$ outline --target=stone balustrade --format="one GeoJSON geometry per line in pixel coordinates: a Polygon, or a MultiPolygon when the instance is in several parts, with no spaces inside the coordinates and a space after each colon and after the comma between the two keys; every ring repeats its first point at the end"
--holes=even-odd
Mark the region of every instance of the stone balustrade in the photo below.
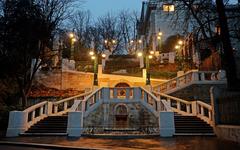
{"type": "Polygon", "coordinates": [[[212,110],[212,106],[203,102],[199,101],[188,101],[178,98],[162,93],[154,92],[158,99],[162,101],[164,100],[168,102],[174,112],[176,112],[182,115],[185,115],[196,116],[203,120],[212,126],[213,126],[212,110]]]}
{"type": "Polygon", "coordinates": [[[45,101],[32,106],[23,111],[11,111],[9,117],[9,122],[6,136],[9,137],[17,136],[20,134],[25,132],[26,130],[39,121],[49,116],[54,115],[61,115],[66,113],[70,111],[73,104],[79,100],[83,100],[86,96],[90,94],[92,92],[86,92],[86,93],[78,95],[68,98],[55,102],[51,102],[45,101]]]}
{"type": "Polygon", "coordinates": [[[221,84],[226,83],[226,80],[225,71],[218,72],[216,71],[201,71],[194,70],[190,71],[181,76],[177,77],[174,78],[157,86],[153,87],[153,90],[157,92],[160,92],[168,94],[169,93],[180,89],[190,85],[191,84],[221,84]]]}

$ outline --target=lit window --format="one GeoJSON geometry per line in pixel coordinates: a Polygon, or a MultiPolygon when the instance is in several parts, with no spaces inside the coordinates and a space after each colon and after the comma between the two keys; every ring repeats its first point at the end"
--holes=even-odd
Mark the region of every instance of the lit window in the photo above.
{"type": "Polygon", "coordinates": [[[170,12],[176,11],[175,10],[175,6],[172,4],[163,4],[163,11],[170,12]]]}

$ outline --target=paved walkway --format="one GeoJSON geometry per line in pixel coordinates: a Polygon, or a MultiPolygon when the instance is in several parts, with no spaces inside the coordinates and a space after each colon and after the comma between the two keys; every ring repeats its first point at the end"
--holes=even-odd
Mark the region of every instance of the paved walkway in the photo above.
{"type": "Polygon", "coordinates": [[[89,138],[85,137],[79,138],[74,138],[49,136],[47,137],[25,137],[9,138],[1,139],[5,141],[16,142],[36,143],[41,144],[50,144],[67,146],[80,147],[88,147],[89,149],[93,148],[100,149],[109,149],[132,150],[141,149],[158,150],[240,150],[240,144],[235,143],[227,141],[220,140],[215,137],[184,136],[180,136],[171,138],[152,138],[140,139],[142,138],[136,139],[119,139],[97,138],[89,138]]]}

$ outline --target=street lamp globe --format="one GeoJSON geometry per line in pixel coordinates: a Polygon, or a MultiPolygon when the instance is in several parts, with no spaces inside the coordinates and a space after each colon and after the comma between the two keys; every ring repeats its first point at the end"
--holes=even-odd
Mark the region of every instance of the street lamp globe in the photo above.
{"type": "Polygon", "coordinates": [[[142,52],[138,52],[137,56],[138,54],[138,58],[139,57],[143,56],[143,53],[142,52]]]}
{"type": "Polygon", "coordinates": [[[95,52],[91,51],[88,53],[92,56],[95,54],[93,53],[95,52]]]}
{"type": "Polygon", "coordinates": [[[142,40],[138,40],[138,43],[142,43],[142,40]]]}
{"type": "Polygon", "coordinates": [[[69,33],[69,37],[72,38],[74,37],[74,34],[73,33],[69,33]]]}
{"type": "Polygon", "coordinates": [[[77,41],[76,38],[72,38],[72,41],[73,43],[77,41]]]}
{"type": "Polygon", "coordinates": [[[148,56],[150,60],[151,59],[154,57],[151,55],[148,56]]]}
{"type": "Polygon", "coordinates": [[[162,36],[162,34],[164,33],[160,32],[159,31],[158,36],[162,36]]]}
{"type": "Polygon", "coordinates": [[[106,56],[106,54],[102,54],[102,58],[105,58],[106,56]]]}
{"type": "Polygon", "coordinates": [[[181,46],[177,45],[176,44],[175,49],[179,49],[180,47],[181,46]]]}
{"type": "Polygon", "coordinates": [[[109,42],[106,40],[104,40],[104,43],[107,44],[109,42]]]}
{"type": "Polygon", "coordinates": [[[95,60],[96,57],[95,56],[91,56],[91,59],[94,60],[95,60]]]}
{"type": "Polygon", "coordinates": [[[154,53],[154,51],[150,51],[150,54],[153,55],[154,53]]]}
{"type": "Polygon", "coordinates": [[[181,40],[179,40],[178,43],[179,45],[183,45],[183,41],[181,40]]]}
{"type": "Polygon", "coordinates": [[[112,40],[112,43],[115,44],[116,42],[116,40],[112,40]]]}

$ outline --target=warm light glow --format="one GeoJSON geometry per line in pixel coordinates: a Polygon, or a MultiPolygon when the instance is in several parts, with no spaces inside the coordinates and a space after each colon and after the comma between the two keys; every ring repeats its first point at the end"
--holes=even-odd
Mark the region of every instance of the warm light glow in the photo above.
{"type": "Polygon", "coordinates": [[[96,57],[95,56],[91,56],[91,58],[93,61],[96,57]]]}
{"type": "Polygon", "coordinates": [[[95,54],[93,53],[95,52],[91,51],[88,53],[92,56],[95,54]]]}
{"type": "Polygon", "coordinates": [[[150,60],[151,59],[154,57],[151,55],[148,56],[150,60]]]}
{"type": "Polygon", "coordinates": [[[163,11],[167,12],[171,12],[175,11],[175,6],[172,4],[163,4],[163,11]]]}
{"type": "Polygon", "coordinates": [[[159,40],[162,38],[159,36],[156,38],[159,40]]]}
{"type": "Polygon", "coordinates": [[[164,33],[160,32],[159,31],[158,36],[162,36],[162,34],[164,33]]]}
{"type": "Polygon", "coordinates": [[[133,43],[135,41],[131,40],[130,43],[133,43]]]}
{"type": "Polygon", "coordinates": [[[140,57],[143,55],[142,52],[140,52],[137,54],[139,58],[140,57]]]}
{"type": "Polygon", "coordinates": [[[116,40],[112,40],[112,43],[115,44],[116,42],[116,40]]]}
{"type": "Polygon", "coordinates": [[[106,56],[106,54],[102,54],[102,57],[105,58],[106,56]]]}
{"type": "Polygon", "coordinates": [[[183,41],[181,40],[179,40],[178,43],[179,45],[183,45],[183,41]]]}
{"type": "Polygon", "coordinates": [[[176,44],[175,49],[179,49],[180,47],[181,46],[177,45],[176,44]]]}
{"type": "Polygon", "coordinates": [[[74,34],[73,33],[69,33],[69,37],[72,38],[74,37],[74,34]]]}
{"type": "Polygon", "coordinates": [[[76,42],[77,41],[76,38],[72,38],[72,42],[76,42]]]}
{"type": "Polygon", "coordinates": [[[107,44],[109,42],[106,40],[104,40],[104,43],[107,44]]]}
{"type": "Polygon", "coordinates": [[[138,40],[138,43],[142,43],[142,40],[138,40]]]}
{"type": "Polygon", "coordinates": [[[149,51],[151,52],[149,53],[153,55],[154,53],[154,51],[149,51]]]}

